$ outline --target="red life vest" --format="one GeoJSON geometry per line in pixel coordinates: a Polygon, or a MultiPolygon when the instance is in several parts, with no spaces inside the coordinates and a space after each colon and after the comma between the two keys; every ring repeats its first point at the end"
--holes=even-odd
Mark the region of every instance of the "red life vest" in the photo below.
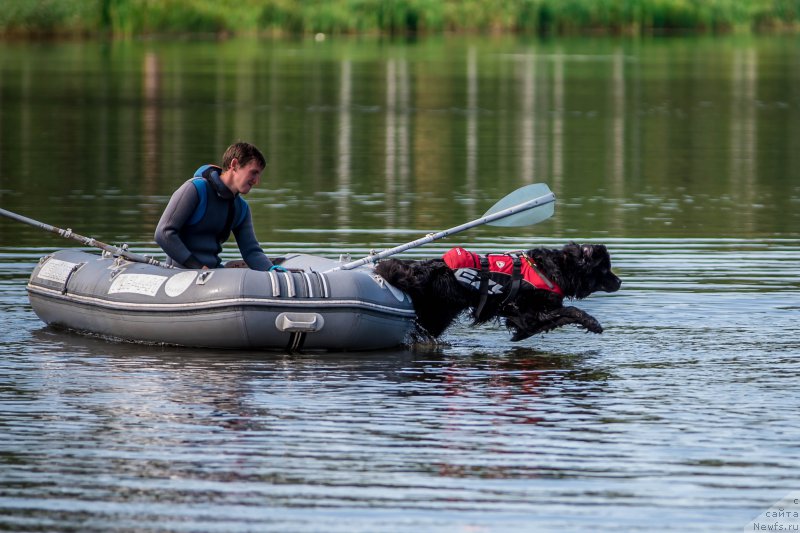
{"type": "MultiPolygon", "coordinates": [[[[489,254],[485,255],[489,265],[489,271],[512,276],[514,259],[518,256],[521,260],[520,271],[523,280],[538,289],[550,291],[562,296],[565,295],[560,287],[540,273],[534,261],[526,254],[521,252],[517,254],[489,254]]],[[[464,268],[481,270],[481,257],[477,254],[456,246],[443,255],[443,259],[450,269],[455,270],[464,268]]]]}

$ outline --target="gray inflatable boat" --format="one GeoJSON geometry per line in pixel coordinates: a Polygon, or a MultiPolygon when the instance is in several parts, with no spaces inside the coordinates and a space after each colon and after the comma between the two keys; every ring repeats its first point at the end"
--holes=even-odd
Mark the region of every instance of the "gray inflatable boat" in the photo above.
{"type": "Polygon", "coordinates": [[[389,348],[402,344],[413,324],[415,313],[409,297],[375,274],[371,266],[349,270],[331,270],[342,264],[334,260],[305,254],[287,255],[280,264],[289,271],[259,272],[244,268],[205,270],[186,270],[172,269],[74,250],[62,250],[42,258],[34,269],[27,287],[31,304],[36,314],[47,324],[77,331],[130,341],[211,348],[305,350],[367,350],[389,348]]]}

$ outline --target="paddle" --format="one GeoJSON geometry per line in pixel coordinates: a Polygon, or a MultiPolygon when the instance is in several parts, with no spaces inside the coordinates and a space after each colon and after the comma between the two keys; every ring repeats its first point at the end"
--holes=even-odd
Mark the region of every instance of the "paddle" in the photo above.
{"type": "Polygon", "coordinates": [[[531,225],[546,220],[554,214],[555,202],[555,196],[546,184],[531,184],[520,188],[512,192],[500,200],[481,217],[467,223],[435,233],[429,234],[422,238],[342,265],[339,269],[348,270],[370,263],[374,263],[381,259],[433,241],[484,224],[507,227],[531,225]]]}
{"type": "Polygon", "coordinates": [[[65,238],[70,238],[88,246],[99,248],[116,256],[120,256],[131,261],[166,267],[168,266],[149,256],[141,255],[127,251],[121,247],[109,245],[91,238],[74,233],[69,228],[65,230],[35,220],[4,209],[0,208],[0,215],[27,224],[59,235],[65,238]]]}

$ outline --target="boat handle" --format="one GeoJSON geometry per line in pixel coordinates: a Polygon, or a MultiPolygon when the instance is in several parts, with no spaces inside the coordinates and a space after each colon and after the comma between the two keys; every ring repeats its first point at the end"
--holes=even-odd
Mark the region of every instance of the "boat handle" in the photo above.
{"type": "Polygon", "coordinates": [[[313,332],[320,331],[324,325],[324,320],[321,314],[315,313],[289,313],[285,312],[278,315],[275,322],[277,330],[285,332],[313,332]]]}

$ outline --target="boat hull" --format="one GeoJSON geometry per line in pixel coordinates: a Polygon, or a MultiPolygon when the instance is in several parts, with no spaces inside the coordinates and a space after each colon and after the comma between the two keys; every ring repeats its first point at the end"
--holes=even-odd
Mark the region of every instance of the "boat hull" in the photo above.
{"type": "Polygon", "coordinates": [[[27,287],[31,304],[35,312],[45,323],[58,327],[129,341],[200,347],[239,349],[324,350],[340,351],[384,349],[402,344],[413,324],[413,306],[408,296],[388,284],[369,268],[332,271],[339,263],[329,259],[303,254],[287,255],[282,264],[289,272],[259,272],[247,269],[186,270],[170,269],[112,258],[105,258],[78,250],[63,250],[42,258],[34,270],[27,287]]]}

